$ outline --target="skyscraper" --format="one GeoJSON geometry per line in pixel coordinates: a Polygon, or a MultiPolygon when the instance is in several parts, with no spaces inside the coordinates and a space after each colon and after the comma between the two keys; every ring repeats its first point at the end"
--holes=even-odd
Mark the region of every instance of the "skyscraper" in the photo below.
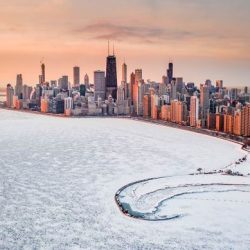
{"type": "Polygon", "coordinates": [[[13,107],[13,102],[14,90],[12,86],[10,85],[12,84],[8,84],[6,90],[6,106],[9,108],[13,107]]]}
{"type": "Polygon", "coordinates": [[[169,68],[167,69],[167,73],[168,83],[171,83],[173,79],[173,64],[171,61],[169,64],[169,68]]]}
{"type": "Polygon", "coordinates": [[[197,96],[192,96],[190,102],[190,126],[195,127],[197,126],[197,124],[199,116],[199,100],[197,96]]]}
{"type": "Polygon", "coordinates": [[[242,115],[241,110],[240,112],[239,110],[235,112],[234,115],[233,133],[236,135],[237,135],[241,136],[243,132],[242,125],[242,115]]]}
{"type": "Polygon", "coordinates": [[[63,77],[59,79],[58,82],[58,87],[62,90],[68,90],[69,85],[68,80],[68,76],[64,75],[66,76],[61,76],[63,77]]]}
{"type": "Polygon", "coordinates": [[[85,74],[84,79],[84,83],[86,88],[89,89],[89,78],[88,74],[85,74]]]}
{"type": "Polygon", "coordinates": [[[105,84],[105,73],[106,72],[102,71],[99,70],[94,72],[94,80],[95,96],[95,100],[96,102],[99,96],[102,100],[105,100],[105,89],[106,91],[105,84]]]}
{"type": "Polygon", "coordinates": [[[250,134],[250,104],[247,104],[247,105],[243,107],[242,114],[242,131],[244,136],[248,136],[249,138],[250,134]]]}
{"type": "Polygon", "coordinates": [[[127,79],[127,64],[126,66],[125,61],[122,65],[122,77],[121,86],[123,90],[124,94],[124,98],[127,99],[129,96],[128,97],[129,93],[127,79]]]}
{"type": "Polygon", "coordinates": [[[127,66],[125,62],[122,64],[122,82],[127,83],[127,66]]]}
{"type": "Polygon", "coordinates": [[[171,100],[173,100],[177,99],[177,88],[176,79],[173,79],[171,82],[171,100]]]}
{"type": "Polygon", "coordinates": [[[85,96],[86,92],[86,85],[84,84],[80,84],[80,96],[85,96]]]}
{"type": "Polygon", "coordinates": [[[23,81],[22,76],[22,74],[18,74],[16,79],[15,94],[19,99],[22,99],[23,81]]]}
{"type": "MultiPolygon", "coordinates": [[[[209,79],[208,79],[204,82],[206,83],[204,84],[210,88],[212,87],[212,81],[209,79]]],[[[217,84],[217,83],[216,82],[216,84],[217,84]]]]}
{"type": "Polygon", "coordinates": [[[73,68],[73,76],[74,80],[73,78],[74,87],[78,87],[80,84],[80,67],[76,66],[73,68]]]}
{"type": "Polygon", "coordinates": [[[29,99],[30,95],[32,91],[32,87],[31,87],[27,85],[23,85],[23,92],[22,90],[23,95],[23,99],[25,100],[29,99]]]}
{"type": "Polygon", "coordinates": [[[175,78],[176,84],[176,91],[179,93],[183,93],[184,87],[184,85],[183,78],[179,77],[177,78],[175,78]]]}
{"type": "Polygon", "coordinates": [[[137,102],[137,108],[136,113],[137,115],[142,116],[143,114],[143,100],[145,92],[144,84],[142,80],[138,83],[138,87],[137,102]]]}
{"type": "Polygon", "coordinates": [[[135,83],[135,74],[132,72],[130,76],[129,92],[129,95],[128,95],[132,102],[133,100],[133,86],[135,83]]]}
{"type": "Polygon", "coordinates": [[[205,85],[201,84],[200,87],[200,102],[202,118],[205,119],[207,118],[207,114],[209,110],[210,106],[209,93],[209,87],[205,85]]]}
{"type": "Polygon", "coordinates": [[[44,84],[46,80],[45,75],[45,65],[43,62],[41,65],[41,73],[40,80],[41,82],[39,83],[44,84]]]}
{"type": "Polygon", "coordinates": [[[181,124],[182,122],[186,122],[187,116],[187,107],[185,102],[182,102],[177,100],[173,100],[171,101],[171,105],[170,107],[171,111],[170,115],[171,117],[171,121],[177,123],[181,124]]]}
{"type": "Polygon", "coordinates": [[[223,87],[223,80],[217,80],[216,83],[216,87],[220,89],[224,88],[223,87]]]}
{"type": "Polygon", "coordinates": [[[142,69],[136,69],[135,72],[135,83],[137,84],[143,79],[142,74],[142,69]]]}
{"type": "Polygon", "coordinates": [[[110,94],[115,101],[117,98],[117,73],[116,62],[116,58],[113,50],[113,55],[108,55],[106,62],[106,98],[108,98],[110,94]]]}
{"type": "Polygon", "coordinates": [[[248,87],[246,85],[244,88],[244,93],[247,94],[248,92],[248,87]]]}

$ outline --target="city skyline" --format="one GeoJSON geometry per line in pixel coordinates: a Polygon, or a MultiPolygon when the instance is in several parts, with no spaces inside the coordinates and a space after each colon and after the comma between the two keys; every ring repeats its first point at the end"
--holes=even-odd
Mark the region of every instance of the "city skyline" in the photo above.
{"type": "MultiPolygon", "coordinates": [[[[95,71],[104,71],[106,77],[106,69],[104,69],[106,65],[102,68],[97,68],[92,71],[94,72],[85,72],[80,65],[75,65],[71,67],[67,70],[68,74],[65,73],[57,74],[57,76],[53,78],[50,78],[50,74],[47,73],[51,71],[46,62],[46,80],[48,82],[60,81],[61,76],[67,76],[69,82],[72,86],[76,85],[74,83],[75,79],[74,78],[74,71],[76,67],[80,70],[79,75],[80,76],[79,80],[81,84],[85,84],[85,77],[88,76],[90,80],[88,81],[93,84],[94,84],[95,71]]],[[[12,81],[7,81],[6,83],[0,82],[0,91],[3,91],[6,87],[7,84],[16,84],[16,79],[18,75],[22,75],[24,83],[30,86],[34,87],[40,83],[42,75],[38,75],[41,73],[41,65],[45,65],[38,62],[35,66],[35,73],[33,71],[32,74],[36,74],[36,79],[32,82],[27,81],[27,76],[21,72],[17,73],[11,77],[12,81]]],[[[222,81],[225,82],[225,87],[230,88],[235,88],[242,89],[245,87],[250,87],[250,82],[246,84],[230,84],[223,79],[207,77],[200,81],[195,81],[191,79],[188,82],[185,78],[183,74],[179,72],[175,74],[179,77],[183,78],[185,83],[193,83],[196,85],[204,84],[208,80],[214,84],[218,81],[222,81]]],[[[116,66],[117,70],[117,85],[120,86],[122,85],[122,67],[125,62],[127,69],[127,76],[134,72],[135,68],[134,69],[130,68],[126,60],[120,60],[115,55],[116,61],[120,61],[118,62],[122,63],[116,66]]],[[[169,59],[169,61],[166,65],[165,72],[163,71],[162,75],[158,80],[152,79],[145,77],[144,80],[147,81],[159,83],[162,83],[162,78],[166,76],[166,71],[169,63],[173,63],[173,61],[169,59]]],[[[180,67],[178,64],[175,64],[175,72],[177,72],[180,67]]],[[[148,73],[142,68],[139,69],[142,70],[144,77],[148,73]]],[[[105,61],[105,57],[103,60],[105,61]]]]}
{"type": "Polygon", "coordinates": [[[129,74],[136,68],[143,68],[144,78],[160,82],[170,59],[176,64],[176,76],[183,76],[186,82],[204,83],[206,79],[216,80],[223,79],[226,85],[238,87],[249,85],[250,54],[248,46],[250,38],[247,26],[250,18],[248,14],[250,6],[248,1],[242,0],[235,2],[222,1],[218,2],[214,1],[207,2],[194,0],[190,1],[144,1],[140,0],[120,3],[111,0],[103,2],[95,0],[90,3],[83,1],[61,1],[57,0],[35,3],[30,0],[26,0],[21,3],[15,0],[1,3],[0,27],[1,31],[0,48],[1,53],[0,68],[0,87],[4,87],[8,83],[14,83],[17,74],[22,73],[26,83],[35,85],[38,81],[37,76],[39,72],[38,64],[43,57],[45,58],[47,79],[58,79],[60,75],[68,75],[72,80],[72,68],[76,65],[81,68],[81,82],[86,72],[93,83],[93,71],[98,70],[105,70],[105,58],[107,54],[107,39],[114,41],[118,68],[118,85],[121,81],[121,65],[125,58],[129,74]]]}
{"type": "Polygon", "coordinates": [[[83,0],[1,0],[0,5],[0,142],[0,200],[1,208],[0,249],[202,249],[248,249],[250,230],[248,218],[250,207],[250,33],[250,0],[83,0]]]}

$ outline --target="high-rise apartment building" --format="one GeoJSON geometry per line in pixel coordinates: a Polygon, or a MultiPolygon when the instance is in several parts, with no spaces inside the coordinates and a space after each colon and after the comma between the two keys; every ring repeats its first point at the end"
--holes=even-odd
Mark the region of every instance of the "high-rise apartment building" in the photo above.
{"type": "Polygon", "coordinates": [[[122,81],[121,84],[121,86],[120,86],[122,89],[124,93],[124,99],[127,100],[129,96],[127,95],[129,95],[128,84],[126,82],[122,81]]]}
{"type": "Polygon", "coordinates": [[[250,104],[247,104],[247,105],[243,107],[242,112],[242,132],[243,136],[250,136],[250,104]]]}
{"type": "Polygon", "coordinates": [[[175,78],[176,86],[176,92],[183,94],[184,85],[183,78],[179,77],[177,78],[175,78]]]}
{"type": "Polygon", "coordinates": [[[158,95],[157,95],[152,91],[150,95],[151,95],[151,117],[153,120],[157,120],[158,118],[158,109],[159,99],[158,95]]]}
{"type": "Polygon", "coordinates": [[[135,74],[132,72],[130,76],[130,81],[128,91],[129,89],[129,94],[128,95],[132,102],[133,102],[133,87],[135,83],[135,74]]]}
{"type": "Polygon", "coordinates": [[[244,94],[248,94],[248,87],[246,85],[244,88],[244,94]]]}
{"type": "Polygon", "coordinates": [[[233,133],[236,135],[241,136],[242,134],[242,115],[241,111],[236,111],[234,115],[233,133]]]}
{"type": "Polygon", "coordinates": [[[216,114],[214,113],[208,113],[207,116],[207,122],[206,127],[209,129],[214,130],[216,127],[216,114]]]}
{"type": "Polygon", "coordinates": [[[183,102],[176,100],[172,100],[170,105],[170,109],[171,121],[175,123],[182,124],[183,122],[187,122],[187,106],[185,102],[183,102]]]}
{"type": "Polygon", "coordinates": [[[199,116],[199,100],[197,96],[192,96],[190,100],[190,126],[195,127],[196,127],[198,122],[199,116]]]}
{"type": "Polygon", "coordinates": [[[94,72],[94,86],[95,92],[94,90],[95,96],[95,100],[96,102],[99,96],[102,100],[105,100],[105,93],[106,89],[105,82],[105,73],[106,72],[102,71],[99,70],[94,72]]]}
{"type": "Polygon", "coordinates": [[[142,80],[140,82],[139,80],[138,86],[137,105],[137,109],[136,111],[137,115],[142,116],[143,114],[143,100],[145,92],[144,84],[142,80]]]}
{"type": "Polygon", "coordinates": [[[23,92],[22,90],[23,95],[23,99],[26,100],[30,98],[30,95],[32,91],[32,87],[29,86],[25,84],[24,86],[23,84],[23,92]]]}
{"type": "Polygon", "coordinates": [[[221,114],[216,114],[216,130],[222,132],[224,128],[224,116],[221,114]]]}
{"type": "Polygon", "coordinates": [[[68,77],[69,76],[65,75],[61,77],[58,81],[58,85],[59,89],[64,90],[68,90],[69,86],[68,77]]]}
{"type": "Polygon", "coordinates": [[[41,98],[41,111],[42,113],[46,113],[49,112],[49,100],[46,98],[41,98]]]}
{"type": "Polygon", "coordinates": [[[177,99],[177,84],[175,79],[174,78],[171,82],[171,100],[173,100],[177,99]]]}
{"type": "Polygon", "coordinates": [[[80,84],[80,96],[85,96],[86,92],[86,85],[84,84],[80,84]]]}
{"type": "Polygon", "coordinates": [[[73,109],[73,101],[72,97],[66,97],[68,98],[64,98],[64,109],[65,111],[73,109]]]}
{"type": "Polygon", "coordinates": [[[22,74],[18,74],[16,79],[15,94],[19,99],[22,99],[23,97],[23,92],[22,94],[23,88],[23,83],[22,74]]]}
{"type": "Polygon", "coordinates": [[[220,89],[224,88],[223,87],[223,80],[217,80],[216,83],[216,87],[220,89]]]}
{"type": "Polygon", "coordinates": [[[13,86],[12,88],[11,84],[8,84],[6,90],[6,106],[9,108],[13,107],[13,103],[14,91],[13,86]]]}
{"type": "Polygon", "coordinates": [[[143,100],[143,117],[147,118],[150,117],[151,117],[151,96],[149,94],[145,94],[147,95],[144,95],[143,100]]]}
{"type": "Polygon", "coordinates": [[[142,69],[136,69],[135,72],[135,83],[137,83],[138,84],[141,80],[142,82],[143,77],[142,76],[142,69]]]}
{"type": "Polygon", "coordinates": [[[233,88],[230,90],[230,94],[231,100],[236,100],[238,96],[238,89],[237,88],[233,88]]]}
{"type": "Polygon", "coordinates": [[[209,79],[208,78],[205,82],[205,85],[209,87],[210,89],[212,86],[212,81],[209,79]]]}
{"type": "Polygon", "coordinates": [[[171,107],[171,122],[172,122],[176,123],[177,121],[178,104],[178,100],[172,100],[170,105],[171,107]]]}
{"type": "Polygon", "coordinates": [[[76,66],[73,68],[73,79],[74,87],[79,87],[80,83],[80,67],[76,66]]]}
{"type": "Polygon", "coordinates": [[[90,85],[89,87],[89,78],[88,74],[85,74],[84,79],[84,84],[86,87],[86,89],[89,89],[90,85]]]}
{"type": "Polygon", "coordinates": [[[71,116],[74,105],[73,106],[73,101],[72,97],[66,97],[64,100],[64,114],[67,116],[71,116]]]}
{"type": "Polygon", "coordinates": [[[224,133],[227,133],[232,134],[233,132],[234,119],[233,115],[229,114],[224,114],[224,133]]]}
{"type": "Polygon", "coordinates": [[[127,82],[127,66],[125,62],[122,64],[122,82],[128,83],[127,82]]]}
{"type": "Polygon", "coordinates": [[[162,120],[171,121],[171,106],[169,105],[163,105],[161,108],[161,118],[162,120]]]}
{"type": "Polygon", "coordinates": [[[134,111],[137,115],[138,105],[138,92],[139,94],[138,85],[139,87],[138,82],[135,82],[133,85],[133,92],[132,90],[133,94],[133,103],[134,111]]]}
{"type": "Polygon", "coordinates": [[[202,119],[206,119],[207,118],[207,114],[209,110],[210,106],[210,101],[209,97],[210,95],[209,91],[209,87],[205,85],[201,84],[200,87],[200,99],[201,113],[202,119]]]}

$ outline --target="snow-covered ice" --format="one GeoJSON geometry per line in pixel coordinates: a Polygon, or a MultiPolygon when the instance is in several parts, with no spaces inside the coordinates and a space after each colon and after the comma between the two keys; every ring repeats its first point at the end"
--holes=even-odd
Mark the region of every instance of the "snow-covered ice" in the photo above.
{"type": "MultiPolygon", "coordinates": [[[[168,211],[175,213],[176,207],[184,209],[187,215],[175,220],[167,221],[148,221],[132,219],[122,214],[114,201],[114,195],[119,188],[131,182],[153,177],[187,175],[194,172],[200,167],[206,170],[220,169],[247,154],[241,150],[239,145],[207,136],[171,128],[129,120],[112,118],[68,119],[0,110],[0,249],[80,249],[202,249],[248,249],[250,244],[250,205],[247,201],[249,193],[242,195],[241,202],[229,202],[232,192],[220,194],[208,192],[205,196],[198,193],[184,199],[175,199],[168,204],[168,211]],[[214,201],[221,200],[221,194],[226,202],[214,201]]],[[[250,172],[249,158],[242,166],[245,173],[250,172]]],[[[239,185],[240,177],[233,177],[239,185]]]]}

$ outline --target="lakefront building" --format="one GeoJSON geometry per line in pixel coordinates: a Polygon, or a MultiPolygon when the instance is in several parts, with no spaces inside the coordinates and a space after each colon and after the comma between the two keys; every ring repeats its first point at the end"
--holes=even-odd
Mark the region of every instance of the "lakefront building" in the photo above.
{"type": "Polygon", "coordinates": [[[111,95],[114,100],[117,100],[117,73],[116,58],[113,52],[113,55],[108,55],[107,59],[106,60],[106,98],[107,98],[111,95]]]}

